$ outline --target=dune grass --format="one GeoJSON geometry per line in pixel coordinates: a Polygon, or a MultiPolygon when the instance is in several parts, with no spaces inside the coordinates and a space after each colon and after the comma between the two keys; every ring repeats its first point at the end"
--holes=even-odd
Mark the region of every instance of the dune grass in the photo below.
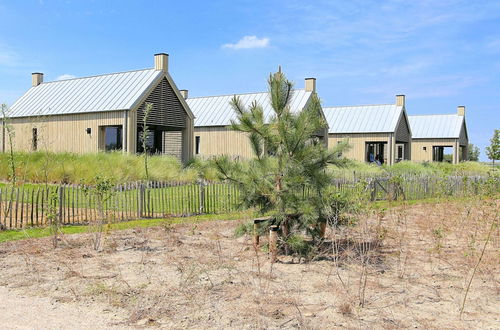
{"type": "MultiPolygon", "coordinates": [[[[118,152],[85,154],[80,155],[71,153],[48,153],[44,152],[22,153],[15,153],[17,182],[50,183],[90,183],[97,175],[113,179],[118,182],[129,182],[145,179],[144,160],[141,155],[129,155],[118,152]]],[[[160,181],[169,181],[192,182],[196,180],[199,172],[194,168],[184,168],[176,158],[167,156],[152,156],[148,159],[150,179],[160,181]]],[[[1,153],[0,158],[0,180],[9,180],[9,162],[8,155],[1,153]]]]}

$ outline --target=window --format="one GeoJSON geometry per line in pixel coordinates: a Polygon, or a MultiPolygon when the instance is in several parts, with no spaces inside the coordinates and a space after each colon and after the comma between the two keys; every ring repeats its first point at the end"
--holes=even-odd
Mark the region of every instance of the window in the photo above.
{"type": "Polygon", "coordinates": [[[33,128],[32,131],[32,147],[33,151],[36,151],[37,149],[38,143],[38,139],[37,128],[33,128]]]}
{"type": "Polygon", "coordinates": [[[196,136],[195,139],[195,154],[199,154],[200,152],[200,136],[196,136]]]}
{"type": "Polygon", "coordinates": [[[105,150],[108,151],[117,150],[121,150],[122,148],[122,126],[107,126],[105,127],[104,128],[104,134],[105,150]]]}

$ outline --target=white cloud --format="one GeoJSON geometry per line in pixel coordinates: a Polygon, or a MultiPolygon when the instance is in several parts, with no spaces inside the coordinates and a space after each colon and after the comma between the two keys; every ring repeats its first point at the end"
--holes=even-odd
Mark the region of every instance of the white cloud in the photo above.
{"type": "Polygon", "coordinates": [[[262,48],[265,48],[269,46],[270,40],[269,38],[259,38],[256,36],[244,36],[244,37],[240,39],[237,43],[231,43],[225,44],[221,47],[223,48],[227,48],[239,50],[240,49],[262,48]]]}
{"type": "Polygon", "coordinates": [[[76,76],[69,74],[63,74],[59,76],[55,79],[58,80],[64,80],[76,78],[76,76]]]}

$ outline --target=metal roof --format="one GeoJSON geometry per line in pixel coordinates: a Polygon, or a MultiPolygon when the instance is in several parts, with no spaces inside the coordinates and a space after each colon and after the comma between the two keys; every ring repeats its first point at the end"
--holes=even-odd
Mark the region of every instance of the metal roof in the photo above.
{"type": "Polygon", "coordinates": [[[21,117],[79,113],[96,112],[130,109],[156,79],[164,73],[162,71],[151,69],[116,73],[42,83],[36,87],[32,87],[11,106],[9,117],[21,117]]]}
{"type": "Polygon", "coordinates": [[[400,116],[403,110],[403,106],[397,106],[393,104],[375,105],[351,106],[329,107],[322,107],[324,112],[329,126],[329,133],[333,134],[350,133],[366,133],[395,132],[400,116]]]}
{"type": "MultiPolygon", "coordinates": [[[[194,126],[198,127],[209,126],[226,126],[231,124],[231,120],[236,120],[236,113],[229,103],[234,96],[239,96],[243,105],[248,108],[254,100],[263,108],[264,114],[266,121],[274,113],[270,101],[270,96],[268,92],[241,94],[201,97],[189,98],[186,100],[195,117],[195,121],[194,126]]],[[[305,107],[312,94],[312,92],[301,89],[295,89],[290,104],[291,111],[300,111],[305,107]]]]}
{"type": "Polygon", "coordinates": [[[456,114],[439,114],[437,115],[416,115],[408,116],[410,125],[412,132],[412,139],[427,138],[459,138],[464,121],[464,116],[460,116],[456,114]]]}

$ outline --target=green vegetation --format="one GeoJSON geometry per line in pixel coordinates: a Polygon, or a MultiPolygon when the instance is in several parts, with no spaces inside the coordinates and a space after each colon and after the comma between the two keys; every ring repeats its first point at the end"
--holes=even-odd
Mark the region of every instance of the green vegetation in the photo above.
{"type": "Polygon", "coordinates": [[[468,148],[468,159],[471,161],[479,161],[480,150],[479,147],[478,147],[471,143],[469,143],[468,148]]]}
{"type": "Polygon", "coordinates": [[[354,161],[349,161],[347,165],[343,167],[338,167],[332,166],[330,169],[335,177],[346,178],[360,177],[364,178],[373,176],[386,175],[434,175],[438,176],[457,175],[489,175],[496,176],[500,175],[500,170],[478,162],[470,161],[462,162],[456,165],[445,162],[426,162],[420,163],[409,161],[403,161],[390,166],[382,166],[354,161]]]}
{"type": "MultiPolygon", "coordinates": [[[[41,152],[24,153],[18,152],[14,153],[14,158],[16,162],[16,176],[18,182],[47,183],[91,183],[96,175],[109,178],[119,182],[130,182],[144,179],[146,175],[144,165],[144,160],[142,156],[124,154],[120,152],[111,152],[79,155],[70,153],[49,153],[41,152]],[[48,156],[51,166],[46,169],[45,162],[48,156]]],[[[194,182],[198,177],[198,172],[194,167],[183,168],[181,164],[176,158],[167,156],[150,156],[148,160],[148,171],[150,180],[166,181],[194,182]]],[[[11,159],[8,153],[0,153],[0,180],[10,180],[10,174],[11,159]]]]}
{"type": "Polygon", "coordinates": [[[235,161],[223,156],[215,158],[213,162],[223,180],[236,183],[240,190],[244,206],[257,208],[261,214],[270,214],[273,224],[279,225],[280,230],[279,234],[283,238],[285,253],[291,252],[287,239],[297,233],[306,233],[314,238],[322,236],[321,229],[326,222],[335,216],[332,206],[336,199],[335,188],[331,185],[332,175],[326,168],[330,165],[337,165],[345,163],[339,156],[348,146],[343,143],[328,150],[315,135],[326,127],[326,123],[320,114],[321,106],[318,97],[314,95],[306,108],[297,113],[291,111],[290,104],[293,94],[293,85],[280,70],[269,77],[268,82],[273,114],[266,120],[262,106],[255,101],[246,109],[237,96],[230,101],[238,119],[231,123],[234,130],[247,133],[255,158],[246,162],[235,161]]]}
{"type": "Polygon", "coordinates": [[[493,165],[495,165],[495,160],[500,160],[500,130],[496,129],[495,129],[493,137],[490,140],[491,145],[486,147],[486,153],[489,159],[493,161],[493,165]]]}

